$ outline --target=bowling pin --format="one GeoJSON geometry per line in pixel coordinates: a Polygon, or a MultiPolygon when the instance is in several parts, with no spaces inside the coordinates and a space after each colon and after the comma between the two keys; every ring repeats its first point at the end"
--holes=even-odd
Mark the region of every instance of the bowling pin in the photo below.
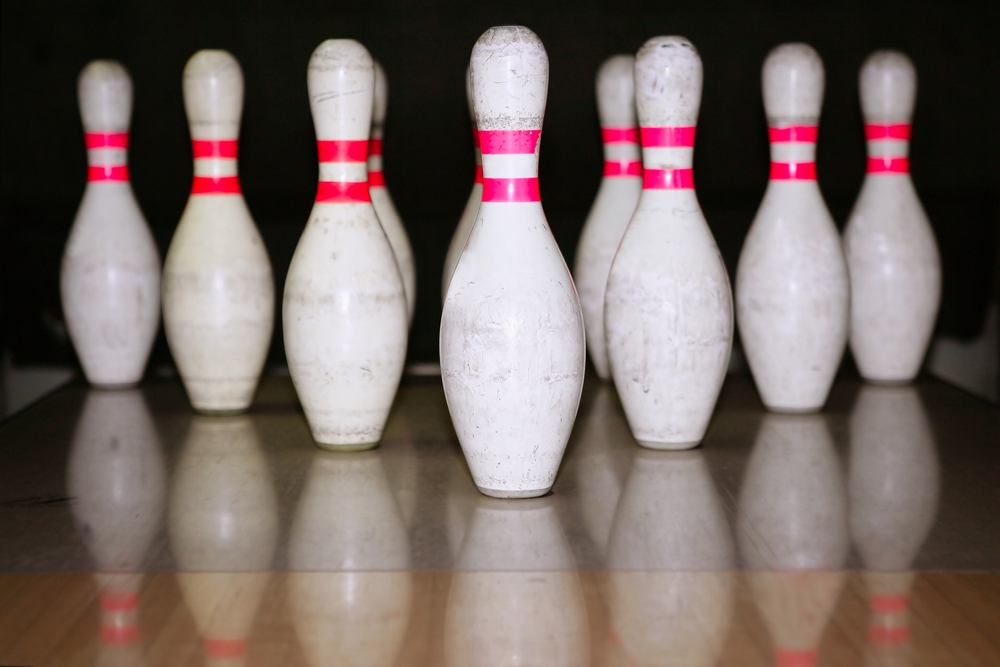
{"type": "Polygon", "coordinates": [[[368,179],[371,202],[393,251],[404,284],[409,322],[412,320],[415,305],[416,289],[416,275],[412,248],[402,221],[395,207],[386,185],[383,172],[383,146],[384,126],[387,109],[388,87],[384,70],[378,62],[374,60],[374,94],[368,158],[368,179]]]}
{"type": "Polygon", "coordinates": [[[603,380],[611,379],[604,333],[604,295],[612,260],[639,199],[642,181],[642,167],[639,151],[639,134],[636,123],[633,71],[635,59],[632,55],[617,55],[606,60],[597,72],[596,91],[604,154],[604,174],[596,197],[581,233],[574,265],[574,274],[585,322],[588,353],[599,377],[603,380]]]}
{"type": "Polygon", "coordinates": [[[88,159],[87,185],[64,250],[60,279],[62,307],[70,336],[87,380],[96,387],[130,386],[140,382],[158,329],[160,300],[160,257],[154,239],[130,186],[127,158],[133,91],[129,73],[117,61],[99,60],[89,63],[79,75],[78,94],[88,159]]]}
{"type": "Polygon", "coordinates": [[[372,112],[374,81],[373,61],[365,48],[354,40],[326,40],[313,52],[308,69],[308,92],[316,131],[320,166],[316,200],[289,267],[283,299],[283,323],[286,354],[291,375],[316,442],[321,448],[341,450],[369,449],[379,442],[402,374],[407,345],[408,323],[405,288],[395,257],[371,202],[366,161],[372,112]]]}
{"type": "Polygon", "coordinates": [[[450,242],[445,261],[442,288],[442,304],[446,300],[448,289],[456,267],[460,259],[477,218],[481,202],[483,184],[482,157],[472,97],[471,80],[471,65],[466,70],[466,89],[468,105],[471,117],[473,140],[475,155],[475,176],[473,186],[457,227],[450,242]]]}
{"type": "Polygon", "coordinates": [[[633,434],[640,446],[656,449],[685,449],[696,446],[703,439],[727,370],[733,336],[733,311],[730,285],[722,259],[697,200],[693,186],[692,165],[695,128],[701,98],[702,64],[695,47],[686,39],[672,36],[649,39],[638,52],[635,67],[636,100],[643,150],[643,186],[639,201],[610,269],[605,298],[604,320],[611,372],[633,434]]]}
{"type": "Polygon", "coordinates": [[[267,251],[244,200],[237,173],[238,134],[243,102],[243,76],[238,62],[227,51],[201,50],[189,59],[183,74],[184,101],[190,127],[195,173],[190,197],[169,247],[163,273],[163,314],[166,338],[193,407],[203,413],[236,413],[246,410],[251,403],[270,345],[274,316],[274,281],[267,251]]]}
{"type": "Polygon", "coordinates": [[[536,497],[551,490],[576,415],[584,380],[585,336],[580,306],[573,281],[547,223],[540,202],[537,177],[540,136],[548,84],[548,57],[537,35],[523,26],[505,26],[488,29],[476,42],[471,56],[471,78],[484,167],[483,199],[478,218],[452,280],[442,314],[440,349],[443,382],[451,418],[477,487],[484,494],[499,497],[536,497]]]}
{"type": "Polygon", "coordinates": [[[868,58],[860,71],[859,84],[868,153],[866,177],[844,232],[844,249],[849,269],[851,294],[850,347],[862,377],[872,382],[903,383],[911,381],[919,371],[933,331],[941,296],[941,264],[935,236],[910,178],[908,157],[911,120],[916,96],[916,72],[910,59],[896,51],[877,51],[868,58]]]}
{"type": "Polygon", "coordinates": [[[737,319],[744,353],[766,409],[778,412],[812,412],[824,406],[847,341],[849,289],[847,269],[838,233],[816,182],[815,145],[824,85],[824,69],[818,54],[807,44],[784,44],[771,51],[763,67],[763,93],[771,146],[770,178],[764,198],[742,247],[736,278],[737,319]]]}

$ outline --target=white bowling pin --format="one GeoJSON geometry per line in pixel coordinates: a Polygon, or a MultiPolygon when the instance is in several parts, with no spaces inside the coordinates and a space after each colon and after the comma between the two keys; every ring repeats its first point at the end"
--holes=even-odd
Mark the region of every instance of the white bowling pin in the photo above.
{"type": "Polygon", "coordinates": [[[278,533],[278,515],[277,502],[266,459],[262,452],[252,421],[246,417],[195,417],[192,421],[175,470],[170,499],[168,523],[170,546],[178,565],[177,581],[203,641],[208,664],[245,664],[249,639],[257,612],[270,580],[278,533]]]}
{"type": "Polygon", "coordinates": [[[701,98],[702,64],[694,45],[682,37],[656,37],[646,42],[638,53],[635,68],[636,101],[643,149],[643,187],[639,202],[622,239],[608,277],[604,318],[611,372],[633,434],[640,445],[656,449],[687,449],[702,441],[727,371],[733,336],[733,313],[731,291],[725,266],[693,190],[692,164],[695,127],[701,98]]]}
{"type": "Polygon", "coordinates": [[[576,415],[584,380],[585,338],[581,309],[572,278],[548,226],[540,202],[537,177],[540,136],[548,83],[548,57],[538,36],[523,26],[492,27],[478,39],[471,56],[471,80],[483,156],[484,180],[483,199],[478,218],[452,280],[442,314],[440,350],[443,383],[451,417],[477,487],[483,494],[499,497],[532,497],[546,494],[552,486],[576,415]]]}
{"type": "Polygon", "coordinates": [[[205,413],[231,413],[245,411],[251,403],[270,346],[274,316],[274,280],[268,254],[244,200],[237,173],[238,134],[243,103],[243,76],[238,62],[226,51],[201,50],[189,59],[183,74],[183,92],[192,140],[194,175],[191,194],[168,250],[163,273],[163,314],[166,338],[193,407],[205,413]]]}
{"type": "Polygon", "coordinates": [[[413,584],[410,566],[408,533],[381,460],[375,452],[340,454],[317,452],[294,518],[289,541],[289,563],[292,571],[288,576],[289,601],[294,627],[309,664],[318,667],[334,664],[381,666],[395,664],[405,638],[411,614],[413,584]]]}
{"type": "Polygon", "coordinates": [[[613,641],[619,644],[633,665],[716,665],[729,629],[735,604],[735,556],[729,524],[702,453],[641,451],[637,453],[616,513],[608,549],[607,601],[613,641]]]}
{"type": "Polygon", "coordinates": [[[603,380],[611,379],[604,333],[604,296],[611,264],[638,201],[642,185],[642,166],[639,149],[639,134],[636,123],[633,71],[635,59],[632,55],[617,55],[606,60],[597,72],[596,91],[604,154],[603,178],[579,239],[573,273],[578,290],[586,328],[587,349],[599,377],[603,380]]]}
{"type": "Polygon", "coordinates": [[[127,156],[133,92],[131,79],[123,66],[115,61],[97,60],[88,64],[79,75],[78,93],[88,158],[87,185],[63,253],[60,280],[62,307],[71,339],[87,379],[92,385],[107,387],[135,385],[141,379],[158,329],[160,300],[160,259],[154,238],[139,207],[130,184],[127,156]]]}
{"type": "Polygon", "coordinates": [[[450,243],[445,260],[442,287],[442,304],[446,300],[448,289],[456,267],[464,250],[473,227],[477,219],[481,202],[483,186],[482,158],[472,97],[471,78],[471,65],[467,68],[466,77],[466,86],[467,100],[472,122],[473,143],[475,154],[475,176],[473,186],[466,204],[450,243]]]}
{"type": "Polygon", "coordinates": [[[737,318],[743,350],[765,407],[776,412],[811,412],[824,406],[847,341],[849,292],[847,268],[837,230],[816,182],[815,145],[824,85],[824,69],[818,54],[807,44],[785,44],[771,51],[763,67],[763,93],[771,146],[770,179],[762,202],[742,248],[736,276],[737,318]]]}
{"type": "Polygon", "coordinates": [[[910,59],[896,51],[877,51],[867,59],[859,75],[860,98],[865,122],[868,156],[865,180],[844,232],[844,249],[849,267],[851,292],[850,347],[862,377],[870,381],[895,383],[911,381],[919,371],[933,331],[941,296],[941,263],[935,236],[911,181],[908,156],[911,120],[916,96],[916,72],[910,59]]]}
{"type": "Polygon", "coordinates": [[[391,246],[404,284],[409,322],[412,321],[416,295],[416,276],[413,252],[406,230],[393,202],[386,185],[383,170],[383,146],[384,126],[387,110],[388,86],[384,70],[378,62],[374,60],[374,93],[368,157],[368,180],[371,202],[391,246]]]}
{"type": "Polygon", "coordinates": [[[407,345],[408,323],[405,288],[393,251],[371,202],[366,164],[374,85],[373,61],[364,46],[353,40],[326,40],[313,52],[308,69],[308,91],[317,137],[320,166],[316,201],[292,259],[284,289],[283,320],[285,347],[290,373],[316,442],[323,448],[342,450],[370,449],[379,442],[402,374],[407,345]]]}

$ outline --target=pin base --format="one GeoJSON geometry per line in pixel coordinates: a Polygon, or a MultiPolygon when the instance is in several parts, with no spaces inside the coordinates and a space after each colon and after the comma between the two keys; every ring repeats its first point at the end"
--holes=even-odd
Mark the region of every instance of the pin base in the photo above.
{"type": "Polygon", "coordinates": [[[351,452],[366,451],[375,448],[379,443],[377,440],[376,442],[366,443],[342,444],[332,444],[316,442],[316,445],[321,449],[332,452],[351,452]]]}
{"type": "Polygon", "coordinates": [[[882,379],[866,378],[862,377],[865,383],[877,386],[896,387],[905,386],[910,384],[913,382],[913,378],[899,379],[882,379]]]}
{"type": "Polygon", "coordinates": [[[101,390],[117,390],[132,389],[139,386],[139,381],[134,382],[116,383],[102,383],[92,382],[90,383],[93,388],[101,390]]]}
{"type": "Polygon", "coordinates": [[[657,450],[669,450],[673,451],[680,450],[687,450],[697,447],[701,442],[701,440],[686,442],[663,442],[639,439],[635,441],[641,446],[645,448],[657,450]]]}
{"type": "Polygon", "coordinates": [[[823,406],[798,408],[770,406],[765,404],[765,408],[770,412],[778,414],[793,415],[804,415],[816,413],[821,411],[823,406]]]}
{"type": "Polygon", "coordinates": [[[194,408],[199,415],[211,417],[221,417],[242,415],[247,412],[248,408],[224,409],[210,409],[194,408]]]}
{"type": "Polygon", "coordinates": [[[543,489],[527,490],[515,490],[493,489],[477,486],[477,489],[484,495],[495,498],[508,499],[516,499],[534,498],[546,495],[551,490],[551,486],[543,489]]]}

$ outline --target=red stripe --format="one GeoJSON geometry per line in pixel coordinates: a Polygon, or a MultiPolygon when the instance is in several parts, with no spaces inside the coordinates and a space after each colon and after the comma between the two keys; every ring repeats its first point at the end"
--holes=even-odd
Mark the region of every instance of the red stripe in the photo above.
{"type": "Polygon", "coordinates": [[[102,625],[100,628],[100,640],[103,645],[125,645],[133,643],[139,639],[139,630],[137,625],[115,626],[102,625]]]}
{"type": "Polygon", "coordinates": [[[540,202],[540,195],[537,176],[533,178],[483,178],[483,185],[482,202],[506,203],[515,202],[540,202]]]}
{"type": "Polygon", "coordinates": [[[644,148],[673,147],[694,147],[696,127],[641,127],[641,143],[644,148]]]}
{"type": "Polygon", "coordinates": [[[369,188],[374,187],[385,187],[384,175],[382,171],[369,171],[368,176],[368,184],[369,188]]]}
{"type": "Polygon", "coordinates": [[[772,143],[816,143],[818,135],[818,126],[807,126],[791,126],[782,128],[772,127],[768,128],[769,141],[772,143]]]}
{"type": "Polygon", "coordinates": [[[138,596],[133,592],[104,591],[100,593],[99,599],[100,607],[106,611],[129,611],[136,608],[138,596]]]}
{"type": "Polygon", "coordinates": [[[816,173],[815,162],[789,163],[772,162],[770,168],[770,180],[788,180],[811,181],[817,180],[816,173]]]}
{"type": "Polygon", "coordinates": [[[482,165],[476,165],[474,184],[483,184],[483,170],[482,165]]]}
{"type": "Polygon", "coordinates": [[[678,189],[694,189],[693,176],[693,170],[690,168],[682,168],[680,169],[647,169],[643,170],[643,190],[678,189]]]}
{"type": "Polygon", "coordinates": [[[904,612],[908,609],[909,603],[909,596],[905,594],[883,594],[881,595],[873,595],[870,599],[870,608],[874,611],[887,614],[904,612]]]}
{"type": "Polygon", "coordinates": [[[321,181],[318,184],[316,203],[358,203],[371,202],[368,182],[321,181]]]}
{"type": "Polygon", "coordinates": [[[319,162],[366,162],[368,155],[368,148],[369,142],[365,140],[317,140],[319,158],[319,162]]]}
{"type": "Polygon", "coordinates": [[[236,159],[238,150],[238,140],[192,140],[192,149],[194,158],[215,158],[236,159]]]}
{"type": "Polygon", "coordinates": [[[125,182],[129,181],[129,169],[127,165],[103,165],[99,166],[88,166],[87,181],[114,181],[125,182]]]}
{"type": "Polygon", "coordinates": [[[479,132],[480,145],[483,154],[530,154],[535,152],[540,137],[541,129],[534,130],[488,130],[479,132]]]}
{"type": "Polygon", "coordinates": [[[628,127],[626,128],[602,128],[602,142],[606,144],[613,143],[622,143],[639,144],[639,133],[636,127],[628,127]]]}
{"type": "Polygon", "coordinates": [[[868,157],[866,169],[867,173],[886,173],[907,174],[910,172],[909,165],[909,161],[907,157],[898,157],[894,158],[888,157],[868,157]]]}
{"type": "Polygon", "coordinates": [[[208,657],[215,658],[237,658],[246,655],[248,641],[244,638],[240,639],[204,639],[205,652],[208,657]]]}
{"type": "Polygon", "coordinates": [[[373,138],[369,140],[369,145],[368,152],[369,156],[382,156],[382,144],[383,140],[380,138],[373,138]]]}
{"type": "Polygon", "coordinates": [[[129,133],[92,133],[88,132],[84,134],[86,149],[93,149],[108,148],[115,149],[127,149],[129,144],[129,133]]]}
{"type": "Polygon", "coordinates": [[[911,132],[911,124],[905,123],[901,124],[864,124],[866,140],[881,140],[885,139],[902,140],[909,140],[911,132]]]}
{"type": "Polygon", "coordinates": [[[779,649],[775,651],[775,662],[777,667],[813,667],[817,664],[818,656],[817,651],[813,650],[783,650],[779,649]]]}
{"type": "Polygon", "coordinates": [[[607,177],[640,177],[643,173],[641,161],[622,160],[620,161],[605,161],[603,175],[607,177]]]}
{"type": "Polygon", "coordinates": [[[910,631],[909,627],[905,626],[883,627],[885,626],[870,626],[868,634],[868,640],[870,644],[893,645],[897,645],[904,644],[910,640],[910,631]]]}
{"type": "Polygon", "coordinates": [[[238,176],[210,177],[195,176],[193,179],[191,195],[239,194],[241,194],[241,188],[238,176]]]}

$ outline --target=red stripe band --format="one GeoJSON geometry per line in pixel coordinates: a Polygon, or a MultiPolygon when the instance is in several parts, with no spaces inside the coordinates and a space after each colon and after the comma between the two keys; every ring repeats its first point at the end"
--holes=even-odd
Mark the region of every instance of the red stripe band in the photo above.
{"type": "Polygon", "coordinates": [[[215,658],[237,658],[246,655],[248,642],[247,639],[204,639],[205,652],[208,657],[215,658]]]}
{"type": "Polygon", "coordinates": [[[233,194],[241,194],[241,188],[238,176],[212,177],[195,176],[193,179],[191,195],[200,195],[233,194]]]}
{"type": "Polygon", "coordinates": [[[678,189],[694,189],[693,176],[693,170],[690,168],[681,168],[679,169],[647,169],[643,170],[643,190],[678,189]]]}
{"type": "Polygon", "coordinates": [[[127,165],[102,165],[98,166],[88,166],[87,180],[92,182],[97,181],[114,181],[125,182],[129,181],[129,169],[127,165]]]}
{"type": "Polygon", "coordinates": [[[316,203],[360,203],[371,202],[368,182],[321,181],[318,184],[316,203]]]}
{"type": "Polygon", "coordinates": [[[909,161],[907,157],[898,157],[894,158],[890,157],[868,157],[866,169],[867,173],[882,173],[905,174],[909,174],[909,161]]]}
{"type": "Polygon", "coordinates": [[[639,144],[639,133],[636,127],[628,127],[626,128],[601,128],[603,144],[618,143],[639,144]]]}
{"type": "Polygon", "coordinates": [[[383,140],[380,138],[373,138],[369,140],[369,145],[368,152],[369,156],[382,156],[382,144],[383,140]]]}
{"type": "Polygon", "coordinates": [[[194,158],[215,158],[236,159],[238,150],[238,140],[192,140],[192,149],[194,158]]]}
{"type": "Polygon", "coordinates": [[[540,195],[537,176],[533,178],[483,178],[483,185],[482,202],[504,203],[523,202],[540,202],[540,195]]]}
{"type": "Polygon", "coordinates": [[[541,129],[533,130],[480,130],[479,135],[481,150],[483,154],[530,154],[535,152],[540,137],[541,129]]]}
{"type": "Polygon", "coordinates": [[[116,149],[127,149],[129,144],[129,133],[92,133],[88,132],[84,134],[86,149],[99,149],[103,148],[116,149]]]}
{"type": "Polygon", "coordinates": [[[775,662],[777,667],[813,667],[817,664],[818,658],[817,650],[783,650],[779,649],[775,651],[775,662]]]}
{"type": "Polygon", "coordinates": [[[476,165],[474,184],[483,184],[483,170],[482,165],[476,165]]]}
{"type": "Polygon", "coordinates": [[[815,162],[789,163],[772,162],[770,168],[770,180],[790,180],[813,181],[817,180],[815,162]]]}
{"type": "Polygon", "coordinates": [[[368,176],[368,184],[369,188],[374,187],[385,187],[384,175],[382,171],[369,171],[368,176]]]}
{"type": "Polygon", "coordinates": [[[131,644],[138,640],[139,636],[139,630],[137,625],[115,626],[110,626],[102,625],[100,628],[100,640],[103,645],[124,645],[131,644]]]}
{"type": "Polygon", "coordinates": [[[909,596],[905,594],[884,594],[880,595],[873,595],[870,599],[870,608],[879,613],[898,613],[906,611],[909,605],[909,596]]]}
{"type": "Polygon", "coordinates": [[[816,143],[818,135],[818,126],[791,126],[783,128],[768,127],[769,142],[773,143],[816,143]]]}
{"type": "Polygon", "coordinates": [[[641,161],[623,160],[621,161],[605,161],[603,175],[607,177],[640,177],[643,173],[641,161]]]}
{"type": "Polygon", "coordinates": [[[897,645],[904,644],[910,640],[910,628],[906,626],[887,627],[881,626],[870,626],[868,634],[868,640],[870,644],[893,645],[897,645]]]}
{"type": "Polygon", "coordinates": [[[885,139],[900,140],[909,140],[911,132],[911,125],[907,123],[901,124],[864,124],[865,134],[867,140],[881,140],[885,139]]]}
{"type": "Polygon", "coordinates": [[[694,147],[696,127],[641,127],[641,143],[644,148],[694,147]]]}
{"type": "Polygon", "coordinates": [[[366,162],[368,155],[369,141],[365,140],[317,140],[319,162],[366,162]]]}
{"type": "Polygon", "coordinates": [[[100,607],[106,611],[129,611],[136,608],[138,597],[136,593],[131,592],[104,591],[100,593],[99,600],[100,607]]]}

